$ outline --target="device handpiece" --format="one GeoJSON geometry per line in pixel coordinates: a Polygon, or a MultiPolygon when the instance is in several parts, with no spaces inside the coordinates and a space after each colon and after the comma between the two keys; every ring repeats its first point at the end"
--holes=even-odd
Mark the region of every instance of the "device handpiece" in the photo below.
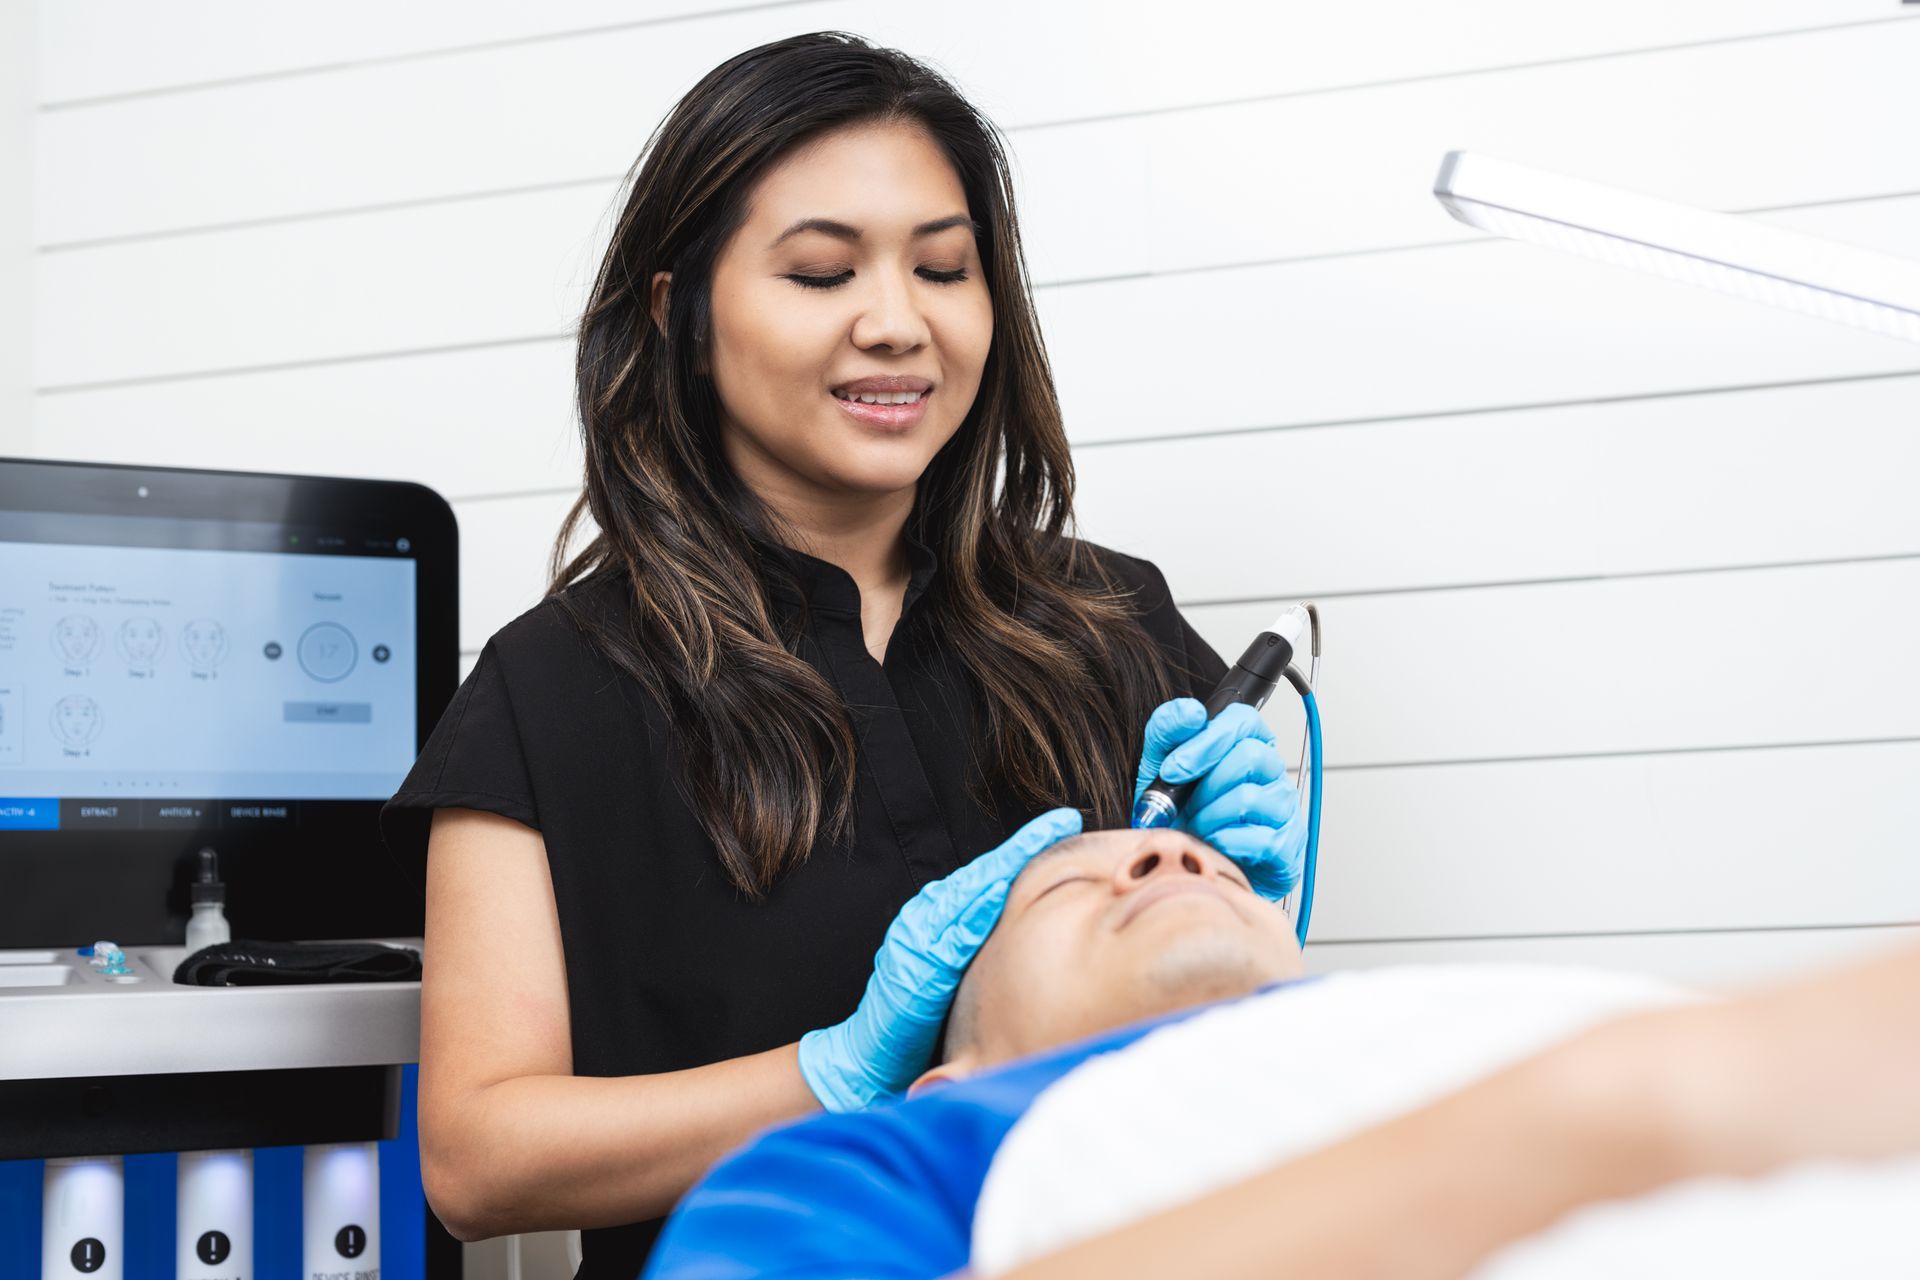
{"type": "MultiPolygon", "coordinates": [[[[1209,721],[1234,703],[1244,703],[1257,709],[1263,706],[1281,679],[1312,624],[1306,609],[1297,603],[1284,610],[1274,622],[1257,636],[1205,701],[1206,713],[1209,721]]],[[[1172,784],[1157,776],[1141,795],[1133,810],[1131,824],[1136,829],[1172,826],[1196,781],[1172,784]]]]}

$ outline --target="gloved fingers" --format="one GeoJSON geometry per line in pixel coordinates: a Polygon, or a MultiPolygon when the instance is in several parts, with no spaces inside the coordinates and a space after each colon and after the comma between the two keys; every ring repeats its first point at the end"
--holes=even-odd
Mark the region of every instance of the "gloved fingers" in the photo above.
{"type": "Polygon", "coordinates": [[[1232,860],[1247,876],[1254,891],[1267,900],[1279,900],[1291,893],[1299,880],[1304,844],[1294,837],[1292,829],[1297,823],[1281,829],[1254,825],[1225,827],[1207,837],[1209,843],[1232,860]]]}
{"type": "MultiPolygon", "coordinates": [[[[996,925],[1004,909],[1011,881],[994,881],[960,911],[951,924],[937,936],[929,950],[929,957],[934,963],[934,971],[920,987],[923,996],[950,995],[957,988],[961,974],[996,925]]],[[[945,1008],[943,1003],[940,1013],[944,1018],[945,1008]]]]}
{"type": "MultiPolygon", "coordinates": [[[[1286,764],[1276,743],[1247,737],[1234,744],[1220,762],[1195,785],[1184,807],[1188,815],[1199,815],[1226,794],[1247,783],[1264,784],[1283,779],[1287,776],[1286,764]]],[[[1181,827],[1198,832],[1200,828],[1190,819],[1182,818],[1181,827]]]]}
{"type": "Polygon", "coordinates": [[[1205,707],[1197,698],[1181,697],[1162,703],[1150,716],[1143,735],[1143,749],[1137,773],[1134,801],[1138,802],[1140,796],[1159,773],[1166,755],[1201,731],[1207,723],[1205,707]]]}
{"type": "Polygon", "coordinates": [[[1079,809],[1060,807],[1043,813],[1030,820],[993,850],[978,858],[949,877],[957,884],[979,881],[998,880],[1009,883],[1034,856],[1054,844],[1083,832],[1083,817],[1079,809]]]}
{"type": "Polygon", "coordinates": [[[1291,784],[1283,779],[1269,782],[1246,782],[1230,789],[1182,822],[1183,828],[1202,839],[1210,839],[1215,832],[1240,827],[1255,827],[1265,831],[1275,831],[1293,821],[1299,813],[1299,799],[1291,784]]]}
{"type": "Polygon", "coordinates": [[[903,906],[888,929],[859,1006],[845,1022],[801,1037],[801,1071],[814,1093],[829,1110],[848,1111],[897,1094],[925,1068],[963,971],[1000,918],[1011,882],[1031,858],[1049,845],[1081,831],[1083,818],[1077,809],[1059,808],[1030,820],[999,846],[942,879],[929,884],[903,906]]]}
{"type": "Polygon", "coordinates": [[[939,934],[978,896],[998,884],[1003,891],[1034,856],[1049,846],[1082,831],[1083,819],[1080,810],[1062,807],[1047,811],[1030,820],[999,846],[977,857],[940,880],[927,885],[904,907],[896,924],[911,918],[929,935],[939,934]]]}
{"type": "Polygon", "coordinates": [[[1275,737],[1255,708],[1245,704],[1233,704],[1218,714],[1203,729],[1166,756],[1160,767],[1160,775],[1171,783],[1190,781],[1211,771],[1236,743],[1249,737],[1273,743],[1275,737]]]}

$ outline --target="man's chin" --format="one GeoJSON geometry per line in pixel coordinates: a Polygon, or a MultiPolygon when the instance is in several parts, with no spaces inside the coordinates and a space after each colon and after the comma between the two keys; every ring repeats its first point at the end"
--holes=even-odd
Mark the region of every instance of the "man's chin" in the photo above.
{"type": "Polygon", "coordinates": [[[1275,972],[1243,933],[1212,928],[1187,929],[1158,948],[1143,968],[1140,993],[1155,1006],[1143,1011],[1143,1016],[1251,993],[1263,985],[1286,975],[1275,972]]]}

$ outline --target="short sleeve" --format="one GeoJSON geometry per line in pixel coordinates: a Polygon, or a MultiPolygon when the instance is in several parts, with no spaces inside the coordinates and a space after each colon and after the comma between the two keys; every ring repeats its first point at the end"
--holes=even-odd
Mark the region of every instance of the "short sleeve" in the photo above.
{"type": "Polygon", "coordinates": [[[490,641],[442,715],[410,772],[381,812],[381,832],[390,850],[424,890],[427,842],[433,809],[455,807],[495,812],[537,829],[539,824],[521,738],[504,672],[494,644],[490,641]]]}

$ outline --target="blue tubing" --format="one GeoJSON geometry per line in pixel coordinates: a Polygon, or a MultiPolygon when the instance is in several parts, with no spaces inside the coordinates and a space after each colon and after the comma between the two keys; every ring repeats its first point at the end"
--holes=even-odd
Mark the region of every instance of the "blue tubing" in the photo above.
{"type": "Polygon", "coordinates": [[[1303,947],[1307,938],[1313,902],[1322,801],[1322,749],[1321,726],[1316,702],[1312,692],[1302,692],[1302,699],[1307,718],[1310,764],[1308,832],[1300,892],[1299,911],[1296,924],[1296,938],[1303,947]]]}

